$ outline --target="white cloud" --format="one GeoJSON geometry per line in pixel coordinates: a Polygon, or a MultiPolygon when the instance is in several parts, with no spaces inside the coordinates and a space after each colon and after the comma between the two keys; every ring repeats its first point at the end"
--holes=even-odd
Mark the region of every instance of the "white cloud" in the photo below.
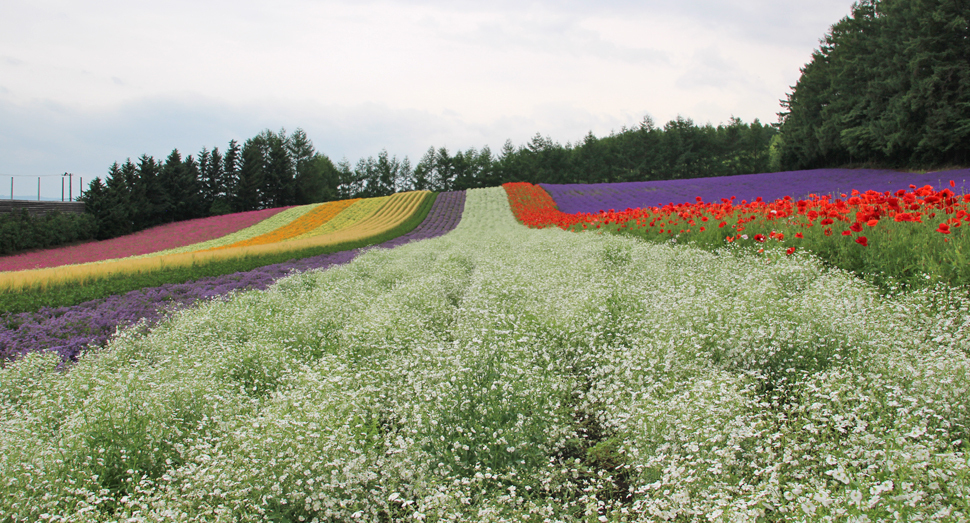
{"type": "Polygon", "coordinates": [[[60,0],[0,3],[0,137],[0,172],[37,172],[64,163],[76,170],[103,172],[112,161],[147,152],[160,155],[175,147],[196,151],[202,146],[222,145],[230,138],[244,139],[264,128],[303,127],[320,148],[336,159],[377,153],[381,149],[414,159],[430,146],[498,148],[508,137],[519,145],[537,132],[561,142],[578,140],[590,130],[599,136],[635,124],[648,113],[660,124],[680,114],[701,123],[725,121],[729,116],[773,122],[779,104],[828,27],[849,12],[851,1],[774,0],[665,2],[659,0],[598,2],[567,1],[332,1],[286,0],[274,3],[246,1],[160,2],[111,0],[94,4],[60,0]]]}

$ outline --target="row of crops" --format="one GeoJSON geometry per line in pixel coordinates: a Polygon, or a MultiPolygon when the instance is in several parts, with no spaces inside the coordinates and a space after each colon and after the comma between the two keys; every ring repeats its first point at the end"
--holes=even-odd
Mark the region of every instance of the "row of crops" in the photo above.
{"type": "MultiPolygon", "coordinates": [[[[333,251],[255,271],[160,287],[98,300],[91,310],[116,300],[113,311],[158,309],[150,294],[169,292],[171,307],[113,336],[66,368],[64,353],[32,351],[0,370],[0,516],[11,521],[791,521],[966,520],[970,515],[970,336],[970,299],[939,272],[931,285],[903,285],[890,292],[812,253],[813,227],[849,230],[826,236],[861,249],[856,223],[870,236],[880,225],[903,224],[929,241],[963,245],[963,196],[918,187],[896,196],[899,210],[865,192],[839,199],[761,201],[764,212],[731,201],[667,211],[661,208],[564,215],[546,190],[532,185],[439,194],[412,232],[386,241],[378,249],[333,251]],[[722,234],[718,248],[695,239],[713,229],[722,234]],[[875,218],[858,219],[872,208],[891,209],[875,218]],[[920,220],[895,220],[899,214],[919,215],[920,220]]],[[[275,214],[292,213],[287,225],[315,214],[295,207],[275,214]]],[[[41,318],[47,309],[4,316],[41,318]]],[[[283,224],[235,242],[274,234],[283,224]]],[[[320,222],[325,226],[359,202],[320,222]]],[[[294,238],[312,229],[293,226],[294,238]]],[[[58,315],[81,313],[84,303],[58,315]]]]}

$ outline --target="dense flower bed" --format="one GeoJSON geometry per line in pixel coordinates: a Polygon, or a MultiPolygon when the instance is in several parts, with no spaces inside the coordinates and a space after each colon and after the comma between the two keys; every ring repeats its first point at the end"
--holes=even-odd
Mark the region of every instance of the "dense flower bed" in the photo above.
{"type": "Polygon", "coordinates": [[[206,218],[162,225],[133,234],[113,239],[9,256],[0,257],[0,271],[15,271],[84,263],[149,254],[212,240],[243,230],[272,217],[289,208],[275,208],[206,218]]]}
{"type": "Polygon", "coordinates": [[[332,219],[311,230],[298,235],[293,239],[299,239],[330,234],[347,228],[371,216],[383,207],[388,201],[390,197],[378,197],[370,198],[360,199],[332,219]]]}
{"type": "MultiPolygon", "coordinates": [[[[140,321],[147,327],[153,325],[172,311],[187,307],[200,300],[226,296],[235,291],[266,288],[278,279],[294,272],[325,268],[349,262],[361,251],[356,249],[261,267],[251,271],[204,279],[182,284],[173,284],[139,290],[70,307],[46,308],[34,313],[0,314],[0,361],[12,359],[30,352],[56,351],[64,361],[75,361],[78,355],[89,347],[102,345],[117,331],[140,321]]],[[[377,245],[381,248],[390,248],[410,242],[439,236],[453,229],[461,218],[465,193],[457,191],[440,194],[425,220],[411,232],[377,245]]]]}
{"type": "Polygon", "coordinates": [[[849,193],[854,189],[860,191],[894,192],[912,185],[941,187],[950,180],[956,180],[956,192],[970,192],[970,169],[925,173],[908,173],[893,171],[861,169],[818,169],[812,170],[705,178],[602,184],[545,184],[541,185],[554,199],[560,211],[570,214],[582,212],[596,213],[602,210],[615,209],[661,207],[665,205],[694,202],[697,196],[708,202],[734,197],[735,201],[752,201],[759,197],[767,201],[783,198],[787,196],[797,199],[807,198],[809,194],[829,195],[834,198],[843,193],[849,193]]]}
{"type": "MultiPolygon", "coordinates": [[[[330,252],[349,249],[351,244],[362,244],[391,238],[384,236],[407,224],[415,227],[421,220],[417,211],[427,212],[434,200],[433,194],[428,191],[410,191],[392,195],[377,213],[336,232],[316,236],[273,243],[178,253],[160,253],[150,256],[124,258],[54,269],[50,268],[27,271],[0,273],[0,292],[11,294],[39,293],[74,285],[97,285],[101,282],[170,271],[190,271],[196,268],[240,260],[282,256],[292,253],[326,249],[330,252]]],[[[265,225],[285,216],[284,225],[312,210],[316,205],[307,205],[286,210],[244,231],[259,232],[252,237],[278,229],[265,225]]],[[[213,241],[224,244],[227,236],[213,241]]]]}
{"type": "Polygon", "coordinates": [[[331,220],[360,199],[350,199],[324,203],[317,205],[307,212],[289,223],[269,232],[244,240],[214,248],[212,249],[222,249],[274,243],[296,238],[318,228],[331,220]]]}
{"type": "Polygon", "coordinates": [[[783,257],[769,264],[751,251],[725,256],[678,244],[644,242],[621,236],[529,229],[516,223],[502,189],[469,190],[466,215],[450,235],[393,249],[368,251],[348,265],[286,277],[266,292],[249,292],[184,310],[147,332],[127,330],[62,373],[55,355],[32,354],[0,370],[0,512],[12,521],[412,521],[441,522],[826,521],[966,521],[970,515],[970,304],[964,295],[939,288],[890,297],[843,271],[829,269],[812,257],[783,257]]]}
{"type": "Polygon", "coordinates": [[[970,195],[959,196],[951,189],[957,185],[951,180],[950,187],[938,191],[929,186],[917,187],[913,185],[895,192],[853,191],[836,198],[811,194],[805,199],[796,200],[788,196],[765,202],[759,197],[749,202],[726,198],[709,203],[697,197],[695,202],[644,208],[568,214],[557,210],[555,201],[540,187],[525,183],[505,184],[512,210],[523,224],[535,228],[554,227],[575,230],[595,230],[633,235],[651,241],[688,243],[715,250],[732,244],[752,246],[762,252],[769,246],[782,246],[786,255],[793,255],[800,249],[807,249],[834,265],[853,271],[888,287],[899,284],[924,285],[941,281],[954,285],[970,284],[970,235],[962,226],[970,221],[970,195]]]}

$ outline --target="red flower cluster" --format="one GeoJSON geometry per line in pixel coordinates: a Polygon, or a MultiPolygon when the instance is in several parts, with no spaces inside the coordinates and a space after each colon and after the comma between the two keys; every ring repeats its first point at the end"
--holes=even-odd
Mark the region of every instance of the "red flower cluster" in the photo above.
{"type": "MultiPolygon", "coordinates": [[[[876,227],[881,220],[922,223],[924,217],[938,220],[937,213],[945,214],[947,218],[935,231],[949,235],[952,229],[970,221],[970,212],[966,209],[970,195],[959,197],[949,189],[936,191],[930,186],[910,186],[911,191],[899,190],[894,193],[870,191],[863,193],[856,191],[834,200],[829,196],[810,195],[808,199],[795,201],[789,196],[769,202],[758,198],[754,201],[737,204],[734,198],[723,198],[719,203],[704,203],[699,196],[697,202],[655,207],[570,214],[560,212],[551,197],[540,187],[524,182],[504,184],[514,215],[526,226],[538,228],[554,226],[565,229],[580,225],[583,229],[614,225],[620,230],[629,230],[649,228],[661,234],[674,235],[706,230],[697,223],[714,220],[720,229],[730,227],[735,231],[724,239],[729,242],[736,240],[747,224],[758,219],[772,221],[782,219],[797,223],[806,228],[821,225],[826,236],[833,235],[832,226],[837,222],[849,224],[840,234],[849,238],[864,231],[865,227],[876,227]]],[[[868,239],[861,235],[854,238],[855,243],[868,247],[868,239]]],[[[784,234],[772,232],[767,238],[782,241],[784,234]]],[[[767,240],[764,235],[757,234],[752,238],[761,244],[767,240]]],[[[800,240],[804,235],[799,231],[794,236],[800,240]]]]}

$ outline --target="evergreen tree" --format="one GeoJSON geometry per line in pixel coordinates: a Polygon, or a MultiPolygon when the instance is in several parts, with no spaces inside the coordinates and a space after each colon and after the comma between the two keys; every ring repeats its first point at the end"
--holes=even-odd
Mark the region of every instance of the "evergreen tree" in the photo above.
{"type": "Polygon", "coordinates": [[[164,223],[170,204],[170,198],[161,180],[161,165],[152,157],[144,154],[139,158],[138,167],[138,188],[135,193],[144,194],[144,206],[134,209],[135,230],[139,230],[164,223]]]}
{"type": "Polygon", "coordinates": [[[104,239],[111,238],[131,233],[133,229],[130,217],[130,194],[125,175],[120,165],[116,162],[109,169],[103,199],[103,210],[98,219],[98,239],[104,239]]]}
{"type": "Polygon", "coordinates": [[[962,0],[864,0],[853,5],[851,14],[832,26],[791,92],[782,103],[781,121],[780,162],[786,170],[861,163],[897,167],[932,166],[969,163],[970,155],[970,4],[962,0]]]}
{"type": "Polygon", "coordinates": [[[261,207],[265,158],[264,153],[265,143],[262,136],[258,135],[249,139],[242,146],[240,157],[240,166],[234,201],[234,211],[238,212],[254,210],[261,207]]]}
{"type": "Polygon", "coordinates": [[[295,200],[296,185],[295,180],[294,163],[290,155],[286,135],[283,129],[277,135],[267,130],[262,133],[264,148],[264,166],[263,177],[264,185],[262,191],[262,206],[268,208],[292,205],[295,200]]]}
{"type": "Polygon", "coordinates": [[[294,191],[294,203],[305,204],[323,201],[322,197],[323,187],[323,173],[318,170],[320,166],[316,160],[316,152],[312,143],[301,128],[297,128],[288,138],[287,145],[293,165],[294,178],[293,183],[294,191]]]}
{"type": "Polygon", "coordinates": [[[236,140],[231,140],[223,160],[222,178],[221,185],[224,189],[224,193],[220,201],[215,204],[220,211],[212,214],[223,214],[227,212],[231,212],[237,201],[237,189],[240,177],[241,155],[241,148],[236,140]]]}
{"type": "Polygon", "coordinates": [[[340,200],[341,174],[333,163],[327,156],[317,152],[312,159],[312,164],[309,168],[312,174],[303,176],[298,182],[300,188],[299,193],[303,195],[304,203],[322,202],[340,200]]]}
{"type": "MultiPolygon", "coordinates": [[[[85,204],[85,212],[93,215],[100,228],[100,224],[107,217],[109,210],[107,199],[107,188],[100,178],[96,177],[82,193],[78,199],[85,204]]],[[[96,237],[102,240],[100,230],[96,237]]]]}
{"type": "Polygon", "coordinates": [[[412,190],[431,190],[433,185],[432,179],[435,166],[435,162],[436,152],[434,147],[431,147],[419,161],[412,173],[411,180],[409,184],[412,190]]]}
{"type": "Polygon", "coordinates": [[[211,151],[209,170],[207,177],[207,183],[211,201],[206,208],[209,215],[213,216],[226,214],[231,211],[227,198],[228,190],[226,186],[226,176],[224,172],[224,159],[217,146],[211,151]]]}

